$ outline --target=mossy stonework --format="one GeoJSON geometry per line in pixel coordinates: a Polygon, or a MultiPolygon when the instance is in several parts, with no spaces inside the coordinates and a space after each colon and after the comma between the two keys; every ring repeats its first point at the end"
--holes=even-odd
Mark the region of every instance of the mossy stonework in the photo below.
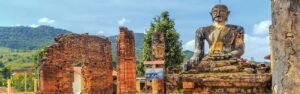
{"type": "Polygon", "coordinates": [[[272,58],[272,86],[273,94],[296,94],[300,92],[300,62],[299,64],[300,58],[300,41],[299,43],[300,37],[300,2],[299,0],[272,0],[272,24],[270,28],[272,35],[270,36],[271,38],[272,58]]]}

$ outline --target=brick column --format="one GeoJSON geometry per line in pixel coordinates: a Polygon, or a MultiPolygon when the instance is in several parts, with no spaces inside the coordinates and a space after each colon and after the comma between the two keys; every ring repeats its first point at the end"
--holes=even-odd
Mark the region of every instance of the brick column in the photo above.
{"type": "MultiPolygon", "coordinates": [[[[162,32],[155,32],[157,31],[153,32],[152,37],[152,61],[164,61],[165,57],[164,59],[165,53],[165,47],[164,36],[162,32]]],[[[153,80],[152,81],[152,93],[155,94],[163,94],[164,92],[164,79],[160,80],[155,79],[153,80]]],[[[153,68],[164,68],[164,66],[159,66],[153,65],[153,68]]]]}
{"type": "Polygon", "coordinates": [[[117,45],[117,72],[118,72],[117,76],[117,80],[118,84],[117,89],[118,94],[135,94],[136,92],[136,65],[135,48],[135,44],[134,35],[133,31],[128,30],[126,27],[120,27],[120,34],[117,39],[116,41],[117,45]]]}

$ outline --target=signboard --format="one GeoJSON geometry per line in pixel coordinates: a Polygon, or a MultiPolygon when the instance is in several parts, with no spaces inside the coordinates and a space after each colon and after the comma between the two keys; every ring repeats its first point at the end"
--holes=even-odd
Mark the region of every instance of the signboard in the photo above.
{"type": "Polygon", "coordinates": [[[148,68],[150,69],[146,69],[145,74],[145,78],[148,79],[158,79],[162,80],[164,77],[164,73],[163,68],[148,68]]]}

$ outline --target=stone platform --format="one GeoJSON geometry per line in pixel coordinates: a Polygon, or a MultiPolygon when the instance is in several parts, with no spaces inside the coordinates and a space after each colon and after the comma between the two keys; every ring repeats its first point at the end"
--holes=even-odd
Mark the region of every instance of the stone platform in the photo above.
{"type": "Polygon", "coordinates": [[[177,88],[175,89],[184,89],[184,94],[189,94],[196,93],[196,94],[200,93],[204,91],[207,91],[212,94],[218,94],[227,93],[225,94],[231,93],[236,94],[253,93],[257,93],[261,94],[262,93],[266,93],[270,92],[271,79],[271,75],[270,73],[260,74],[249,74],[244,72],[240,72],[238,73],[209,73],[189,74],[176,74],[168,75],[168,81],[167,88],[171,89],[175,87],[177,88]]]}

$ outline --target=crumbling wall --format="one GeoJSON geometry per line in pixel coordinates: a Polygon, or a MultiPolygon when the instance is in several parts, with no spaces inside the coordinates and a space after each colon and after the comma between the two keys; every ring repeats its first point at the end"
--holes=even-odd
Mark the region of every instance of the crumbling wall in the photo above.
{"type": "Polygon", "coordinates": [[[272,37],[271,35],[272,57],[272,86],[273,94],[296,94],[300,92],[300,57],[300,41],[299,43],[300,37],[300,1],[298,0],[272,0],[272,22],[271,29],[272,37]]]}
{"type": "Polygon", "coordinates": [[[136,66],[135,47],[135,42],[134,35],[133,31],[129,30],[125,27],[120,27],[120,33],[116,40],[117,46],[117,84],[118,82],[117,90],[118,94],[135,94],[136,90],[136,66]]]}
{"type": "Polygon", "coordinates": [[[72,34],[66,35],[60,35],[55,38],[55,43],[46,49],[46,51],[41,61],[40,66],[40,88],[39,92],[45,94],[73,94],[72,83],[74,79],[74,71],[73,70],[74,64],[81,64],[82,66],[83,87],[82,94],[112,94],[112,84],[113,80],[112,75],[112,63],[111,44],[108,39],[104,37],[94,36],[83,34],[84,35],[72,34]]]}

